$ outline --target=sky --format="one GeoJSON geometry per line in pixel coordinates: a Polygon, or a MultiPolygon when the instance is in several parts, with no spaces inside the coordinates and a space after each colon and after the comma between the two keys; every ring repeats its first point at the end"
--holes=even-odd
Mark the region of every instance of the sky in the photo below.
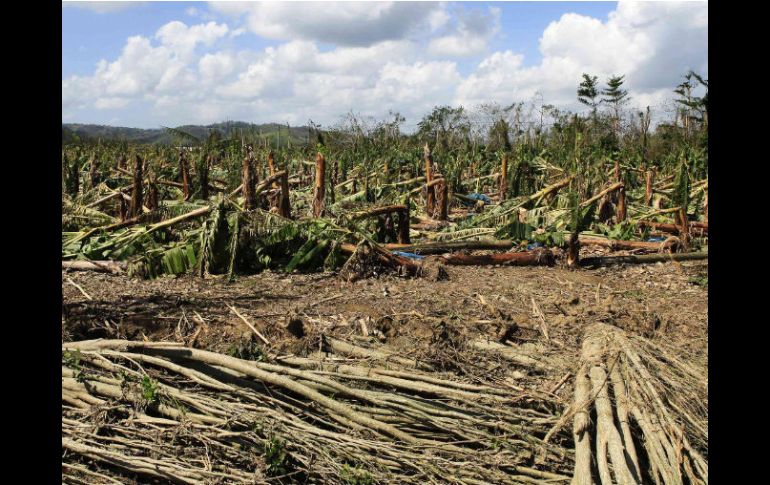
{"type": "Polygon", "coordinates": [[[260,123],[273,122],[306,125],[310,119],[322,126],[334,125],[349,113],[386,120],[393,111],[406,117],[406,131],[438,105],[463,106],[471,111],[484,103],[510,104],[521,101],[532,107],[547,103],[566,110],[584,111],[575,96],[583,72],[598,76],[602,83],[611,75],[625,74],[631,110],[650,106],[655,117],[670,113],[673,90],[689,69],[708,76],[708,2],[618,2],[62,2],[62,122],[103,124],[144,128],[214,123],[227,120],[260,123]]]}

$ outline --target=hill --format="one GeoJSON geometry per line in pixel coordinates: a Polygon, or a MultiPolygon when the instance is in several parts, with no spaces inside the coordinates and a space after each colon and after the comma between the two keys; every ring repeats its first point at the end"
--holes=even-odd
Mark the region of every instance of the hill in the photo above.
{"type": "MultiPolygon", "coordinates": [[[[244,122],[223,122],[209,125],[186,125],[174,127],[175,130],[182,131],[200,139],[205,139],[212,131],[216,130],[224,137],[239,137],[256,142],[266,139],[272,146],[285,146],[290,139],[292,145],[307,144],[309,128],[305,126],[299,127],[289,127],[275,123],[261,124],[255,124],[244,122]]],[[[133,143],[170,145],[178,142],[179,137],[162,127],[151,129],[146,129],[89,124],[62,123],[62,143],[70,143],[80,141],[125,141],[133,143]]]]}

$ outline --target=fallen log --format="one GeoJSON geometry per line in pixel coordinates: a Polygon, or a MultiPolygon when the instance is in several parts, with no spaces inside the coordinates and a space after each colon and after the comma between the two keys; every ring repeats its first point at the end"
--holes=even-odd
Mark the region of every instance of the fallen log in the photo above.
{"type": "Polygon", "coordinates": [[[391,243],[382,245],[385,249],[412,252],[419,254],[439,254],[456,250],[509,250],[514,246],[514,242],[509,240],[484,240],[480,241],[463,241],[439,242],[416,244],[395,244],[391,243]]]}
{"type": "Polygon", "coordinates": [[[127,266],[127,263],[123,261],[111,261],[107,260],[101,261],[93,260],[95,261],[82,261],[62,261],[62,269],[66,269],[78,271],[91,271],[118,274],[123,272],[127,266]]]}
{"type": "Polygon", "coordinates": [[[692,253],[658,254],[617,256],[595,257],[588,257],[580,260],[580,266],[587,267],[594,267],[607,266],[617,264],[645,264],[670,261],[683,261],[708,260],[708,252],[694,252],[692,253]]]}
{"type": "Polygon", "coordinates": [[[536,251],[479,255],[467,255],[461,254],[445,255],[440,257],[443,263],[453,265],[497,265],[524,266],[549,266],[554,264],[554,255],[548,250],[534,250],[536,251]]]}
{"type": "MultiPolygon", "coordinates": [[[[679,234],[681,230],[681,226],[676,224],[658,223],[653,221],[641,220],[636,223],[641,227],[649,227],[656,230],[672,234],[679,234]]],[[[689,222],[688,225],[692,230],[689,232],[699,236],[708,236],[708,224],[700,222],[689,222]]]]}
{"type": "Polygon", "coordinates": [[[673,249],[675,241],[654,242],[617,240],[585,236],[579,236],[579,242],[583,245],[590,245],[606,247],[613,251],[620,250],[630,250],[641,249],[649,251],[662,251],[666,249],[673,249]]]}

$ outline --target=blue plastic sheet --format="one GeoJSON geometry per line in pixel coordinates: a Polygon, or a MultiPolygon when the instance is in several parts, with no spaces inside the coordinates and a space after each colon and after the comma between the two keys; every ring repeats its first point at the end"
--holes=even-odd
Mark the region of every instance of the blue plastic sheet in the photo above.
{"type": "MultiPolygon", "coordinates": [[[[489,197],[484,194],[478,193],[470,193],[472,194],[467,194],[466,198],[467,197],[474,200],[480,200],[487,204],[492,202],[492,201],[489,197]]],[[[469,206],[473,205],[473,203],[465,200],[461,201],[466,205],[470,205],[469,206]]]]}
{"type": "Polygon", "coordinates": [[[424,259],[425,256],[422,256],[414,253],[398,251],[392,251],[392,254],[403,257],[406,257],[411,259],[415,259],[419,260],[424,259]]]}

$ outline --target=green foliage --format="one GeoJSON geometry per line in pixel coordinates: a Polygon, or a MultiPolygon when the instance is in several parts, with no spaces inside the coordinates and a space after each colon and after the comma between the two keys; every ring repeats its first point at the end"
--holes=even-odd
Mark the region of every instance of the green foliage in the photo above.
{"type": "Polygon", "coordinates": [[[152,404],[157,402],[159,397],[158,394],[158,383],[147,375],[146,375],[141,379],[140,384],[143,398],[148,404],[152,404]]]}
{"type": "Polygon", "coordinates": [[[370,473],[364,469],[359,464],[352,468],[348,463],[344,464],[340,473],[340,477],[341,482],[347,485],[373,485],[374,481],[370,473]]]}
{"type": "MultiPolygon", "coordinates": [[[[636,226],[634,222],[626,220],[620,223],[616,224],[609,228],[607,228],[605,233],[608,238],[618,240],[631,240],[635,238],[636,226]]],[[[605,227],[607,226],[601,225],[601,226],[605,227]]]]}
{"type": "Polygon", "coordinates": [[[87,381],[87,376],[84,370],[82,369],[81,364],[82,355],[79,349],[77,349],[74,351],[65,350],[62,354],[62,363],[67,367],[75,371],[75,377],[77,381],[83,383],[87,381]]]}
{"type": "Polygon", "coordinates": [[[263,362],[267,361],[267,356],[261,347],[252,339],[242,340],[235,344],[233,344],[227,349],[226,354],[232,357],[245,360],[263,362]]]}
{"type": "Polygon", "coordinates": [[[288,465],[287,454],[285,448],[285,442],[274,436],[272,436],[263,442],[263,451],[266,464],[266,474],[269,476],[278,476],[288,474],[288,465]]]}
{"type": "Polygon", "coordinates": [[[577,91],[578,101],[583,104],[590,107],[595,111],[599,103],[596,98],[599,96],[598,87],[598,76],[590,76],[583,72],[582,77],[583,79],[580,84],[577,91]]]}
{"type": "Polygon", "coordinates": [[[602,94],[603,96],[602,101],[606,103],[611,104],[616,107],[618,107],[629,100],[628,95],[628,91],[622,88],[626,77],[624,76],[611,76],[607,82],[607,87],[602,90],[602,94]]]}
{"type": "Polygon", "coordinates": [[[523,223],[518,220],[515,220],[501,227],[494,234],[495,238],[502,239],[510,239],[516,241],[527,240],[531,240],[533,232],[535,228],[526,223],[523,223]]]}
{"type": "Polygon", "coordinates": [[[691,284],[698,286],[708,287],[708,278],[707,276],[705,277],[692,277],[687,280],[691,284]]]}

